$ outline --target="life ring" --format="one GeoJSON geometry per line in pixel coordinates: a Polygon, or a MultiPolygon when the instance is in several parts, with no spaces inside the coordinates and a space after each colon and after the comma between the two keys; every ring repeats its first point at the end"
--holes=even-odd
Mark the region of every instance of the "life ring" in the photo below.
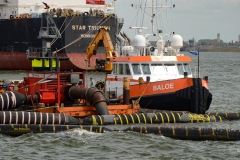
{"type": "Polygon", "coordinates": [[[105,82],[104,82],[100,80],[99,79],[96,83],[95,87],[99,89],[99,90],[103,90],[103,89],[105,86],[105,82]]]}

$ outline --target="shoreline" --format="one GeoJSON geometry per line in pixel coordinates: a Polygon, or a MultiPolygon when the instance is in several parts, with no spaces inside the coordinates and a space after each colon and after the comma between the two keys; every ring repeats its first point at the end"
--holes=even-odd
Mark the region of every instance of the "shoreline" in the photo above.
{"type": "Polygon", "coordinates": [[[240,48],[232,47],[182,47],[184,48],[180,50],[182,51],[197,50],[201,52],[239,52],[240,54],[240,48]]]}

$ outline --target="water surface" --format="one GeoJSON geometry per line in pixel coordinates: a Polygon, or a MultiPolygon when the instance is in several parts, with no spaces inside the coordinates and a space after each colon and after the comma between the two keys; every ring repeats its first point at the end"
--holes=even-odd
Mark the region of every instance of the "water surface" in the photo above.
{"type": "MultiPolygon", "coordinates": [[[[188,160],[197,159],[212,159],[223,160],[227,159],[231,160],[240,159],[240,141],[202,141],[180,140],[173,139],[159,135],[134,133],[130,132],[123,132],[93,133],[77,129],[75,130],[57,133],[27,134],[17,137],[12,137],[1,135],[0,148],[1,152],[0,159],[164,159],[168,160],[179,159],[188,160]]],[[[226,53],[202,52],[200,55],[200,65],[201,77],[205,76],[209,76],[209,88],[214,97],[209,111],[240,112],[240,77],[239,73],[240,63],[240,53],[226,53]]],[[[166,126],[170,125],[175,126],[189,126],[200,127],[238,129],[240,128],[240,121],[223,121],[225,122],[212,123],[176,124],[161,124],[166,126]]],[[[1,79],[21,79],[27,73],[18,71],[14,72],[10,72],[0,71],[1,79]]],[[[197,62],[197,56],[190,55],[195,63],[192,66],[193,72],[197,62]]],[[[112,129],[122,129],[127,128],[127,126],[111,126],[112,129]]],[[[88,76],[94,76],[96,79],[100,77],[94,74],[88,76]]]]}

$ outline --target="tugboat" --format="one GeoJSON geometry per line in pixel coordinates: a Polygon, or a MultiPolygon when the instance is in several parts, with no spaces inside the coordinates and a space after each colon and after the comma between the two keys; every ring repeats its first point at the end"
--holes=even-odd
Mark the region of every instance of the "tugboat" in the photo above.
{"type": "Polygon", "coordinates": [[[172,52],[163,54],[164,41],[160,39],[157,43],[157,48],[153,47],[145,47],[145,37],[141,34],[136,35],[133,41],[135,45],[131,46],[124,46],[122,54],[118,57],[118,52],[114,51],[109,39],[108,33],[106,29],[102,28],[96,36],[96,38],[89,45],[87,51],[87,59],[90,59],[94,54],[100,41],[103,41],[106,49],[106,60],[96,60],[97,70],[106,72],[106,79],[96,83],[96,87],[103,88],[111,104],[122,100],[123,88],[123,78],[127,76],[130,80],[130,101],[136,101],[140,103],[141,108],[155,109],[160,110],[185,111],[189,111],[195,113],[203,114],[208,110],[212,100],[212,96],[208,89],[208,76],[194,78],[190,68],[191,58],[174,51],[180,49],[182,45],[182,38],[178,35],[172,35],[172,52]],[[135,51],[134,48],[138,48],[135,51]]]}
{"type": "MultiPolygon", "coordinates": [[[[157,36],[154,32],[150,34],[144,34],[143,30],[149,29],[146,27],[129,27],[132,29],[137,29],[138,33],[131,41],[123,35],[122,37],[128,40],[131,45],[119,47],[120,51],[115,51],[113,47],[108,33],[106,29],[100,29],[98,34],[89,45],[87,49],[87,60],[90,60],[95,55],[99,45],[105,44],[106,52],[106,59],[104,60],[96,59],[96,70],[106,72],[106,78],[99,81],[95,86],[102,86],[104,89],[111,104],[112,103],[122,100],[123,89],[122,81],[124,77],[130,78],[130,101],[136,101],[140,103],[141,108],[178,111],[189,111],[195,113],[204,114],[209,109],[212,99],[212,95],[208,89],[208,76],[204,76],[203,78],[198,77],[194,77],[190,67],[192,61],[190,56],[186,56],[179,52],[181,47],[183,46],[183,40],[181,36],[173,32],[170,34],[164,34],[160,30],[158,36],[159,38],[155,46],[151,46],[149,40],[148,40],[150,36],[157,36]],[[163,39],[166,35],[171,38],[171,42],[166,43],[163,39]]],[[[172,8],[176,5],[166,6],[163,8],[172,8]]],[[[118,37],[119,42],[123,41],[119,35],[118,37]]],[[[155,19],[152,16],[152,22],[155,19]]],[[[152,15],[156,14],[148,14],[152,15]]]]}

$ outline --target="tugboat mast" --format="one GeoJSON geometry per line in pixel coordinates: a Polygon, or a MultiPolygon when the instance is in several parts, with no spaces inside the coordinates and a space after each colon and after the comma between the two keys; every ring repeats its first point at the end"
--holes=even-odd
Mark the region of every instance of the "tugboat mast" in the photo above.
{"type": "Polygon", "coordinates": [[[140,8],[151,17],[152,30],[152,34],[155,36],[156,34],[154,32],[154,18],[158,15],[164,10],[168,8],[174,8],[175,6],[175,4],[174,4],[170,6],[166,6],[160,5],[162,6],[157,6],[155,5],[154,7],[154,0],[152,0],[152,6],[146,6],[142,7],[144,6],[140,5],[140,8]],[[143,8],[152,8],[152,13],[149,13],[143,8]],[[157,13],[155,15],[154,10],[155,9],[157,8],[161,8],[163,10],[161,10],[157,13]]]}

